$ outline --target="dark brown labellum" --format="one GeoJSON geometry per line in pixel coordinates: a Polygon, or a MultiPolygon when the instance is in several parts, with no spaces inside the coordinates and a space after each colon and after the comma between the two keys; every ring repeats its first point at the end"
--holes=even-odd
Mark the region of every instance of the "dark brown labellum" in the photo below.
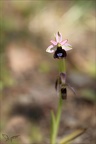
{"type": "Polygon", "coordinates": [[[61,58],[65,58],[67,55],[66,51],[63,49],[61,48],[63,47],[57,47],[57,49],[54,54],[54,58],[59,58],[57,59],[61,58]]]}

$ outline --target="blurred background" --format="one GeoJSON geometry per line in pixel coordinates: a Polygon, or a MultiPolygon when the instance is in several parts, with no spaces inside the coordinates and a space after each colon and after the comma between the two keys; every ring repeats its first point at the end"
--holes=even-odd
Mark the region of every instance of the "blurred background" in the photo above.
{"type": "Polygon", "coordinates": [[[67,39],[74,49],[68,52],[67,63],[67,81],[75,90],[77,94],[76,96],[69,88],[66,103],[64,103],[62,115],[58,137],[63,137],[78,128],[87,128],[87,132],[72,142],[72,144],[84,143],[85,144],[96,144],[96,85],[95,81],[96,77],[95,73],[96,67],[95,63],[96,61],[95,57],[96,49],[95,51],[96,43],[96,4],[95,0],[44,0],[1,0],[0,3],[0,117],[1,115],[0,122],[0,144],[50,144],[50,110],[56,111],[57,106],[58,102],[58,95],[55,90],[55,82],[58,75],[58,71],[57,60],[53,59],[53,54],[46,53],[46,49],[50,44],[50,40],[54,38],[54,33],[59,31],[63,34],[63,39],[67,39]],[[6,138],[3,134],[6,134],[10,137],[20,135],[11,142],[9,141],[5,142],[6,138]]]}

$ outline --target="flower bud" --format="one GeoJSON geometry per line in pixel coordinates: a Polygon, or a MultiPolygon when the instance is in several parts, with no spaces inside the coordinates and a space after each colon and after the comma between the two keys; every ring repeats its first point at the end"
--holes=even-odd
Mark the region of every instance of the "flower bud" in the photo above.
{"type": "Polygon", "coordinates": [[[67,89],[64,87],[62,87],[61,90],[61,95],[62,99],[67,99],[67,89]]]}

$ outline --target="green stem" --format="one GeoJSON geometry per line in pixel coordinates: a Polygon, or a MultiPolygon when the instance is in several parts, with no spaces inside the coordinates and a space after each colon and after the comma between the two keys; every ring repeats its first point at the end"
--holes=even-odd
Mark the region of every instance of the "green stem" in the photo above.
{"type": "Polygon", "coordinates": [[[53,129],[54,127],[52,135],[52,139],[51,144],[56,144],[56,139],[58,132],[58,131],[60,120],[62,109],[63,102],[61,96],[60,97],[58,107],[57,113],[54,126],[53,129]]]}
{"type": "Polygon", "coordinates": [[[66,73],[66,59],[59,59],[58,62],[59,72],[61,73],[62,72],[66,73]]]}
{"type": "MultiPolygon", "coordinates": [[[[56,138],[58,133],[59,125],[60,124],[61,113],[62,113],[62,106],[63,106],[63,102],[64,100],[62,100],[61,93],[59,93],[59,103],[58,103],[57,114],[56,114],[56,117],[54,116],[55,117],[55,120],[52,120],[53,121],[53,123],[55,123],[55,124],[53,124],[54,125],[52,130],[52,136],[51,136],[51,144],[56,144],[56,138]]],[[[58,65],[59,65],[59,73],[64,72],[65,73],[66,72],[66,66],[65,66],[65,63],[66,63],[65,59],[60,59],[58,60],[58,65]]],[[[53,117],[53,116],[52,117],[53,117]]],[[[53,118],[52,118],[53,119],[53,118]]]]}

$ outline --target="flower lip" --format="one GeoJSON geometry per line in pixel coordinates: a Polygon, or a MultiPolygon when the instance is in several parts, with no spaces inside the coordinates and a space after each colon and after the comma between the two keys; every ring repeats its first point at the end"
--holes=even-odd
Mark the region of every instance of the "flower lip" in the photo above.
{"type": "Polygon", "coordinates": [[[63,49],[61,48],[63,47],[57,47],[57,49],[54,54],[54,58],[58,58],[57,59],[61,58],[65,58],[67,55],[66,51],[63,49]]]}

